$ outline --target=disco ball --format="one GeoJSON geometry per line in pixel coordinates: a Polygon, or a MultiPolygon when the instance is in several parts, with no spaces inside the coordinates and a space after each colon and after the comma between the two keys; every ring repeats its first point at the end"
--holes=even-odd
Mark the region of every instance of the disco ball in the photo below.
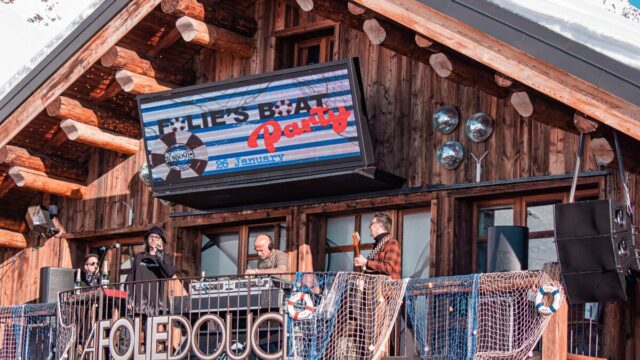
{"type": "Polygon", "coordinates": [[[448,141],[439,148],[437,152],[437,158],[440,165],[447,169],[454,169],[459,166],[463,159],[464,155],[464,151],[462,145],[458,141],[452,140],[448,141]]]}
{"type": "Polygon", "coordinates": [[[465,132],[468,137],[475,142],[482,142],[486,140],[491,134],[493,130],[493,122],[492,118],[488,115],[484,113],[477,113],[470,116],[465,125],[465,132]]]}
{"type": "Polygon", "coordinates": [[[459,116],[458,112],[454,107],[447,105],[443,105],[438,108],[434,113],[432,119],[435,128],[440,132],[445,134],[449,134],[455,130],[459,123],[459,116]]]}
{"type": "Polygon", "coordinates": [[[149,167],[147,163],[144,163],[140,168],[138,172],[139,177],[142,182],[147,185],[151,185],[152,181],[151,177],[151,173],[149,167]]]}
{"type": "Polygon", "coordinates": [[[171,207],[175,205],[176,204],[172,202],[167,200],[161,199],[160,200],[160,201],[164,206],[171,207]]]}

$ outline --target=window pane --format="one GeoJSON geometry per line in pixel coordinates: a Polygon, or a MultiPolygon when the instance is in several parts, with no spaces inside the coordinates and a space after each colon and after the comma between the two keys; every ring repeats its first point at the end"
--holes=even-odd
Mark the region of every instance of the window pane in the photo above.
{"type": "Polygon", "coordinates": [[[365,214],[361,214],[361,220],[359,232],[361,240],[361,244],[365,244],[368,243],[372,244],[374,243],[374,239],[370,236],[370,232],[369,225],[373,219],[374,214],[376,213],[369,213],[365,214]]]}
{"type": "Polygon", "coordinates": [[[402,277],[420,278],[429,276],[429,243],[431,215],[428,211],[423,213],[416,213],[403,216],[402,248],[402,277]]]}
{"type": "Polygon", "coordinates": [[[541,238],[539,239],[529,239],[528,254],[528,269],[533,270],[542,269],[544,263],[557,261],[557,252],[554,240],[554,238],[541,238]]]}
{"type": "MultiPolygon", "coordinates": [[[[325,260],[325,271],[333,272],[338,271],[352,271],[354,267],[353,262],[354,257],[352,252],[350,251],[348,252],[327,253],[325,260]]],[[[363,252],[360,254],[364,256],[363,252]]]]}
{"type": "Polygon", "coordinates": [[[327,221],[327,241],[326,246],[330,247],[350,245],[354,245],[353,244],[351,236],[354,230],[355,218],[354,216],[346,216],[342,217],[338,217],[330,218],[327,221]]]}
{"type": "Polygon", "coordinates": [[[497,207],[492,207],[482,208],[479,210],[478,229],[478,236],[482,237],[487,236],[487,231],[488,227],[492,226],[507,225],[514,225],[513,206],[501,206],[497,207]]]}
{"type": "Polygon", "coordinates": [[[269,236],[274,240],[274,225],[267,225],[263,226],[253,226],[249,228],[249,237],[248,250],[248,254],[256,254],[254,246],[254,242],[258,235],[264,234],[269,236]]]}
{"type": "Polygon", "coordinates": [[[527,214],[526,225],[529,229],[530,232],[539,231],[553,230],[554,226],[553,214],[554,204],[546,204],[544,205],[527,205],[527,214]]]}
{"type": "Polygon", "coordinates": [[[239,235],[237,232],[230,232],[228,233],[221,233],[217,234],[203,235],[202,241],[201,264],[201,271],[204,271],[206,276],[225,275],[237,274],[239,235]]]}
{"type": "Polygon", "coordinates": [[[482,242],[484,243],[478,243],[477,246],[477,268],[476,273],[482,273],[486,272],[487,260],[487,243],[482,242]]]}

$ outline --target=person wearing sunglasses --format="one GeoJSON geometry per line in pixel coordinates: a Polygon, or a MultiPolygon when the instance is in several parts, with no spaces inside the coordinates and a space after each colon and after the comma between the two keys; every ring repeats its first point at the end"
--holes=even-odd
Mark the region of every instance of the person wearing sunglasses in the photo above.
{"type": "Polygon", "coordinates": [[[364,268],[365,273],[387,275],[394,279],[400,279],[402,266],[401,259],[401,252],[399,242],[391,236],[390,231],[392,224],[391,218],[388,214],[382,213],[376,213],[373,218],[369,226],[370,230],[370,234],[375,240],[374,250],[366,258],[361,255],[354,258],[354,265],[364,268]]]}
{"type": "Polygon", "coordinates": [[[99,260],[98,255],[91,253],[86,256],[84,261],[82,281],[85,286],[95,286],[99,285],[100,280],[99,265],[99,260]]]}

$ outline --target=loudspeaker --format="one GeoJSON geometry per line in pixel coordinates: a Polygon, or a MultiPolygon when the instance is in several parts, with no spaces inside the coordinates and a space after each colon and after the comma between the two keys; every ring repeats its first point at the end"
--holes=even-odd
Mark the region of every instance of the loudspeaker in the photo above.
{"type": "Polygon", "coordinates": [[[520,226],[490,226],[487,233],[488,238],[487,249],[487,272],[521,271],[527,268],[528,254],[528,228],[520,226]]]}
{"type": "Polygon", "coordinates": [[[603,301],[626,300],[626,278],[631,269],[637,268],[635,239],[633,235],[630,215],[626,210],[626,204],[613,200],[595,200],[565,204],[556,204],[554,211],[556,245],[563,279],[570,303],[574,304],[603,301]]]}
{"type": "Polygon", "coordinates": [[[47,267],[40,268],[40,278],[39,299],[41,303],[53,303],[58,302],[58,293],[60,292],[74,289],[74,269],[47,267]]]}

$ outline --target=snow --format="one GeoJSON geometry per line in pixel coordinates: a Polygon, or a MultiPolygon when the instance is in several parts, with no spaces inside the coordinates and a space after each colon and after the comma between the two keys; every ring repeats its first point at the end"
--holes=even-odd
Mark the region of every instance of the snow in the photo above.
{"type": "Polygon", "coordinates": [[[9,91],[33,69],[68,35],[105,0],[59,0],[47,2],[40,0],[20,0],[10,4],[0,3],[0,34],[0,48],[5,49],[5,56],[0,57],[0,99],[9,91]],[[33,23],[26,20],[37,13],[43,15],[46,19],[40,22],[33,23]],[[54,5],[53,10],[49,11],[45,7],[54,5]],[[52,22],[46,15],[55,18],[52,22]]]}
{"type": "MultiPolygon", "coordinates": [[[[583,44],[598,52],[637,69],[640,69],[640,11],[626,0],[537,0],[533,1],[517,0],[488,0],[509,11],[529,19],[545,27],[570,39],[583,44]]],[[[633,0],[637,4],[640,0],[633,0]]]]}

